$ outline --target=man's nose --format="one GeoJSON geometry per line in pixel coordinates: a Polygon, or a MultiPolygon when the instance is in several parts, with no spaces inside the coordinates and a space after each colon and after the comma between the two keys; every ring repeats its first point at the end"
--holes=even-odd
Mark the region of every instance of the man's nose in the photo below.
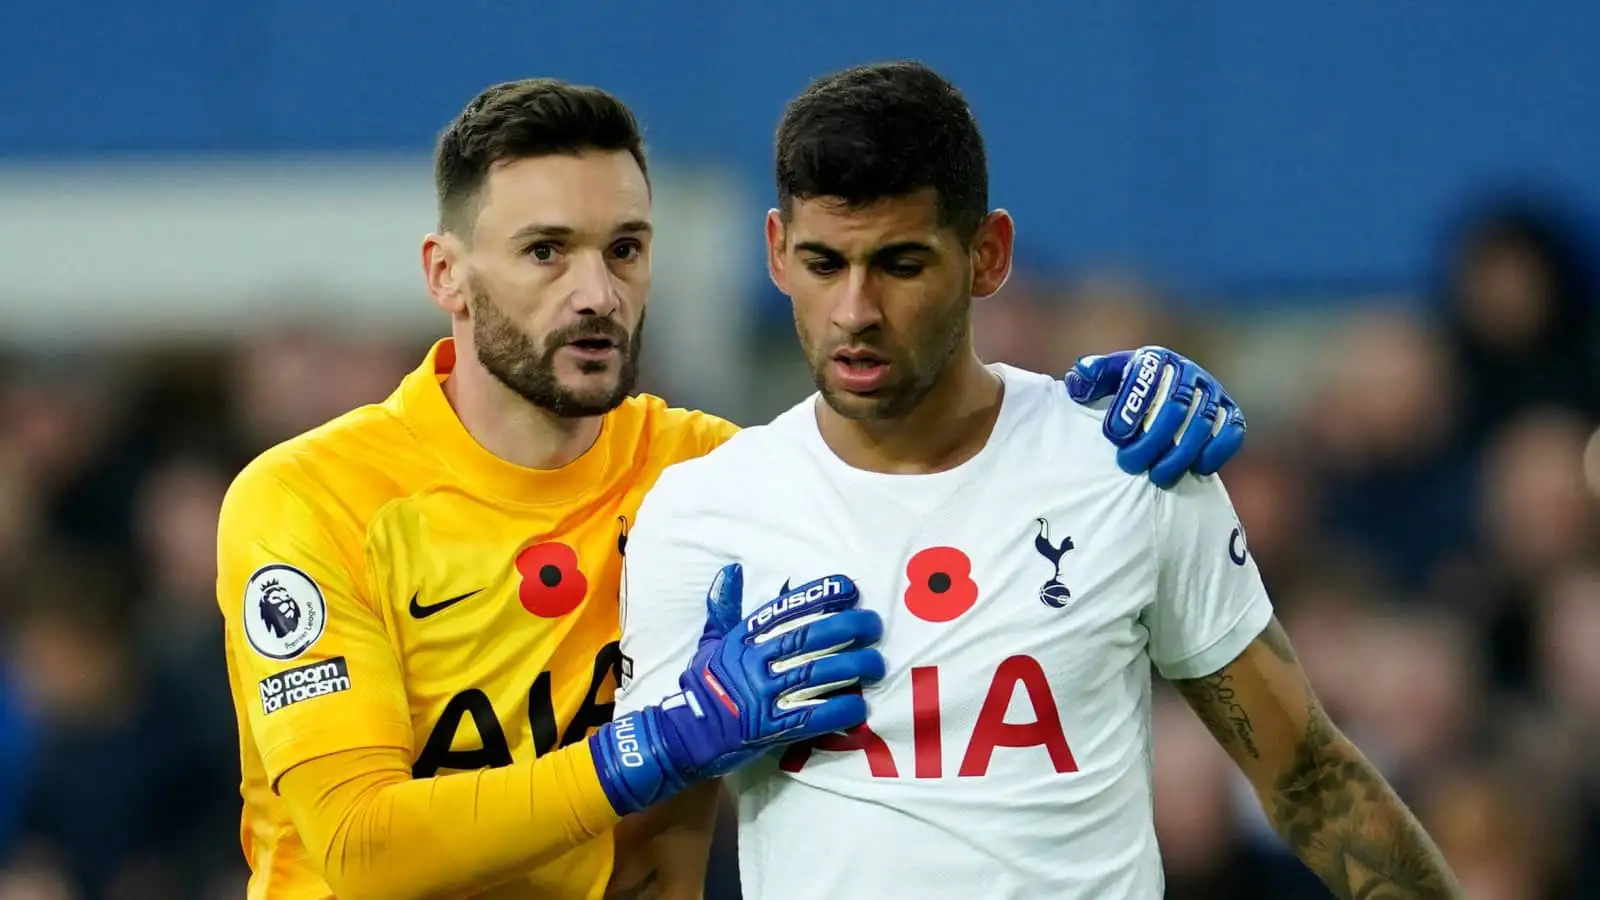
{"type": "Polygon", "coordinates": [[[576,312],[581,315],[610,316],[618,309],[618,296],[611,271],[607,265],[602,252],[586,252],[577,255],[569,272],[571,293],[570,300],[576,312]]]}
{"type": "Polygon", "coordinates": [[[857,267],[851,271],[849,278],[839,288],[831,313],[832,324],[848,334],[855,335],[881,324],[883,318],[880,300],[866,267],[857,267]]]}

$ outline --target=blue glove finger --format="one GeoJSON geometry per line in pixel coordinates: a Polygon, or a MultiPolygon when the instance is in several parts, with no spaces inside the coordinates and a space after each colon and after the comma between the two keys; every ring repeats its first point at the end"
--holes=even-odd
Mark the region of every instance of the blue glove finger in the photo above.
{"type": "Polygon", "coordinates": [[[724,566],[717,574],[708,590],[706,601],[707,609],[707,620],[701,643],[711,638],[724,636],[738,625],[742,618],[743,570],[740,564],[735,563],[724,566]]]}
{"type": "Polygon", "coordinates": [[[1129,475],[1141,475],[1147,472],[1156,461],[1172,449],[1177,436],[1189,414],[1190,408],[1197,398],[1193,386],[1181,382],[1173,385],[1168,396],[1147,431],[1121,446],[1117,454],[1117,463],[1129,475]]]}
{"type": "Polygon", "coordinates": [[[1102,432],[1117,447],[1125,447],[1140,436],[1145,418],[1153,404],[1177,389],[1186,370],[1179,364],[1185,361],[1161,346],[1145,346],[1134,352],[1124,371],[1122,382],[1103,420],[1102,432]]]}
{"type": "MultiPolygon", "coordinates": [[[[876,614],[869,613],[867,619],[846,616],[840,623],[829,623],[858,604],[860,595],[853,581],[844,575],[831,575],[801,585],[760,606],[735,627],[715,651],[703,648],[709,654],[704,661],[706,675],[699,678],[734,710],[766,707],[761,692],[772,686],[769,662],[798,652],[827,649],[836,645],[848,646],[860,637],[881,635],[882,625],[876,614]]],[[[759,721],[743,718],[739,727],[749,735],[762,725],[759,721]]]]}
{"type": "Polygon", "coordinates": [[[1152,482],[1162,489],[1169,489],[1178,483],[1188,472],[1210,440],[1216,423],[1219,407],[1209,391],[1202,387],[1196,394],[1190,408],[1199,409],[1185,427],[1177,445],[1161,456],[1151,468],[1150,475],[1152,482]]]}
{"type": "Polygon", "coordinates": [[[1214,437],[1206,444],[1192,470],[1196,475],[1213,475],[1239,452],[1245,440],[1247,428],[1243,413],[1231,400],[1225,400],[1218,418],[1224,423],[1214,437]]]}
{"type": "Polygon", "coordinates": [[[1093,355],[1080,358],[1064,379],[1069,396],[1076,402],[1082,404],[1093,403],[1118,391],[1122,384],[1125,370],[1135,351],[1124,350],[1104,355],[1093,355]]]}
{"type": "Polygon", "coordinates": [[[882,637],[883,621],[876,611],[861,609],[850,609],[828,615],[824,618],[796,627],[782,636],[777,650],[768,656],[773,662],[801,654],[873,644],[882,637]]]}
{"type": "Polygon", "coordinates": [[[800,725],[783,736],[781,740],[786,741],[816,737],[831,733],[841,732],[859,726],[867,720],[869,710],[865,699],[858,691],[831,695],[819,705],[806,709],[800,725]]]}
{"type": "Polygon", "coordinates": [[[790,704],[809,702],[815,706],[816,698],[854,686],[876,683],[884,677],[887,668],[879,650],[869,648],[852,650],[803,663],[786,675],[792,677],[795,687],[787,689],[778,697],[778,715],[782,714],[790,704]]]}

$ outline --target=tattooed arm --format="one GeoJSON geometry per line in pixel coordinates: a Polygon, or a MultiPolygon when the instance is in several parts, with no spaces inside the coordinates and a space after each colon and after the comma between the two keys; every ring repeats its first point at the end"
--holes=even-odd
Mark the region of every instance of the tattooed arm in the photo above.
{"type": "Polygon", "coordinates": [[[1288,847],[1342,900],[1415,900],[1465,897],[1434,843],[1375,768],[1331,722],[1309,686],[1285,632],[1275,618],[1238,659],[1208,677],[1176,682],[1178,690],[1251,782],[1267,816],[1288,847]]]}

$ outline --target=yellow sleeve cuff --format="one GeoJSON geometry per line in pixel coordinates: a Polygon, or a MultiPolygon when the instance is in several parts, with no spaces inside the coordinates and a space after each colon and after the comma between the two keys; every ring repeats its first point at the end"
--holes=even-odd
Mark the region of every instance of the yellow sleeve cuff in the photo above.
{"type": "MultiPolygon", "coordinates": [[[[614,809],[599,780],[597,767],[588,741],[582,741],[555,755],[556,766],[550,767],[558,771],[550,773],[552,778],[567,783],[568,789],[563,791],[569,798],[573,826],[582,834],[591,838],[611,830],[621,817],[614,809]]],[[[536,795],[549,786],[540,784],[540,771],[536,770],[533,788],[536,795]]]]}

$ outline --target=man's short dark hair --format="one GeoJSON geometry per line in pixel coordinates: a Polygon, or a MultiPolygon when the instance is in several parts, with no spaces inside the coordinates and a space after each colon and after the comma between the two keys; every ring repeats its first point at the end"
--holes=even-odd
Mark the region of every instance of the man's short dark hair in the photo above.
{"type": "Polygon", "coordinates": [[[493,85],[474,98],[440,135],[435,152],[434,169],[440,229],[470,238],[478,196],[492,168],[499,163],[523,158],[577,154],[587,151],[628,151],[649,178],[642,138],[635,116],[621,100],[602,89],[545,78],[535,78],[493,85]]]}
{"type": "Polygon", "coordinates": [[[932,187],[937,193],[941,224],[954,228],[964,242],[971,240],[988,211],[988,176],[984,144],[975,118],[959,89],[921,62],[896,61],[855,67],[818,79],[789,104],[777,132],[775,174],[780,210],[787,219],[795,198],[838,197],[854,207],[932,187]]]}

